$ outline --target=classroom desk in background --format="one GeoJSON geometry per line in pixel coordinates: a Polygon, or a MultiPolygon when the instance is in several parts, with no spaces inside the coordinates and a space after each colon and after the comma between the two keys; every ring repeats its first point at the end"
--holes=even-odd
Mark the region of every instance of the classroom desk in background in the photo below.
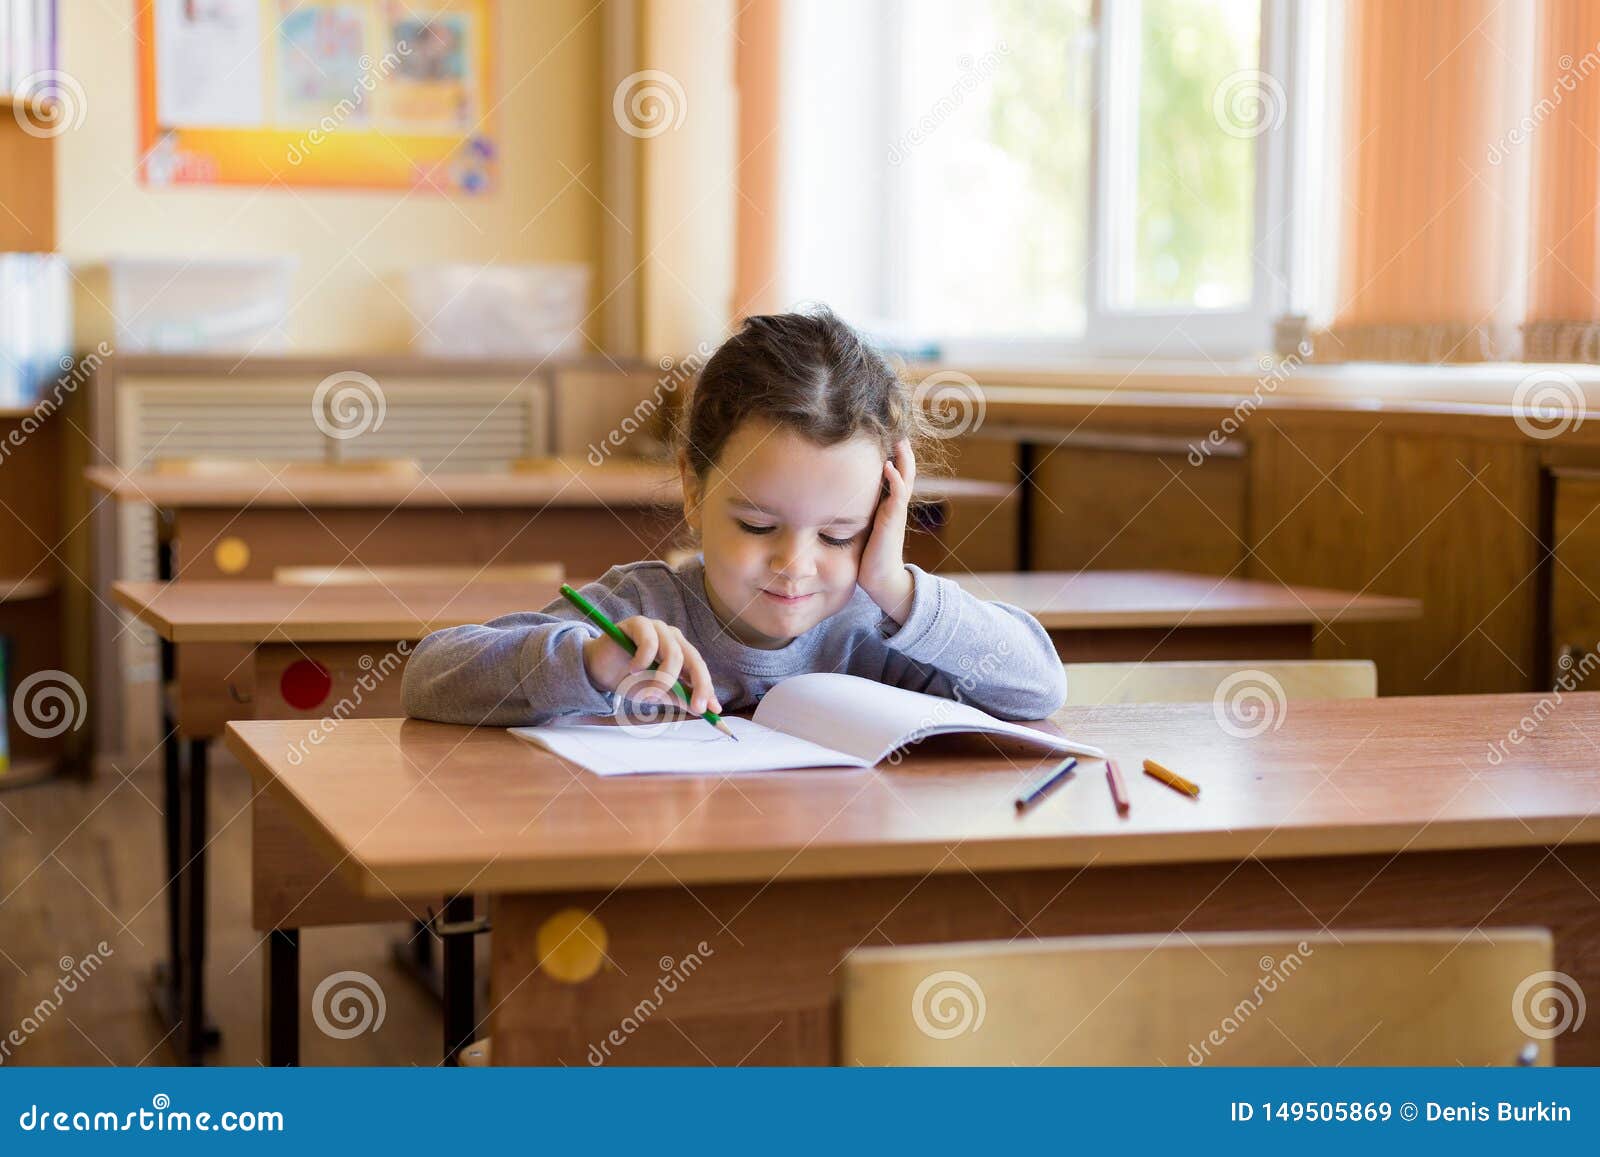
{"type": "Polygon", "coordinates": [[[1064,661],[1089,662],[1241,659],[1252,660],[1313,658],[1313,642],[1320,629],[1346,623],[1416,620],[1423,611],[1419,600],[1228,577],[1157,570],[1029,572],[953,573],[946,575],[979,598],[1008,602],[1029,612],[1047,629],[1064,661]]]}
{"type": "MultiPolygon", "coordinates": [[[[1103,933],[1541,925],[1554,932],[1556,966],[1589,992],[1600,990],[1600,931],[1593,898],[1600,890],[1600,777],[1590,736],[1600,733],[1600,693],[1571,693],[1525,743],[1506,743],[1537,710],[1530,694],[1293,702],[1257,737],[1222,732],[1210,704],[1063,710],[1053,721],[1066,733],[1109,749],[1128,779],[1133,811],[1119,819],[1097,762],[1022,816],[1012,806],[1014,790],[1041,766],[1032,754],[962,739],[925,742],[895,766],[718,777],[595,777],[501,731],[395,719],[349,720],[298,763],[286,757],[305,725],[294,721],[232,722],[226,740],[254,779],[363,895],[488,892],[493,925],[490,1034],[495,1064],[826,1064],[836,1059],[832,1005],[840,958],[857,945],[1103,933]],[[1193,800],[1137,774],[1142,757],[1156,758],[1201,784],[1193,800]]],[[[1554,1042],[1559,1063],[1600,1064],[1600,1026],[1592,1019],[1554,1042]]]]}
{"type": "MultiPolygon", "coordinates": [[[[501,583],[299,587],[245,579],[172,583],[118,581],[112,588],[113,600],[171,644],[191,644],[176,658],[180,731],[189,736],[216,735],[227,720],[263,715],[238,709],[257,692],[256,670],[279,676],[293,661],[308,657],[329,660],[333,672],[355,670],[349,664],[372,647],[344,655],[340,646],[415,641],[435,630],[540,608],[557,597],[557,584],[501,583]],[[224,644],[225,666],[200,644],[224,644]],[[259,648],[252,662],[240,664],[239,646],[259,648]]],[[[1081,661],[1308,658],[1317,625],[1359,621],[1403,621],[1421,614],[1416,600],[1161,571],[946,574],[975,596],[1010,602],[1040,619],[1064,658],[1081,661]]],[[[270,678],[259,687],[273,711],[288,706],[280,687],[270,678]]]]}
{"type": "MultiPolygon", "coordinates": [[[[676,469],[661,464],[616,461],[595,468],[580,460],[552,459],[548,469],[411,475],[304,469],[282,474],[260,468],[198,474],[123,473],[107,466],[90,467],[85,474],[91,485],[122,502],[145,503],[161,512],[163,535],[175,551],[170,578],[271,578],[276,566],[559,562],[570,575],[598,575],[617,563],[658,556],[676,544],[681,527],[682,493],[676,469]]],[[[908,536],[908,560],[937,570],[949,561],[941,533],[948,504],[956,502],[1000,506],[1013,501],[1013,486],[997,482],[920,476],[913,491],[918,532],[908,536]]]]}

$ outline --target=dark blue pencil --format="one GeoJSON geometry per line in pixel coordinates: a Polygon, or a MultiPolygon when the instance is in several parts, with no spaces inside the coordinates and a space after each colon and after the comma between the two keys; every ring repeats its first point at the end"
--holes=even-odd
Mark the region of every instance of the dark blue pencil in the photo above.
{"type": "Polygon", "coordinates": [[[1045,774],[1015,799],[1015,806],[1019,812],[1025,809],[1071,775],[1078,762],[1076,757],[1069,756],[1058,765],[1045,774]]]}

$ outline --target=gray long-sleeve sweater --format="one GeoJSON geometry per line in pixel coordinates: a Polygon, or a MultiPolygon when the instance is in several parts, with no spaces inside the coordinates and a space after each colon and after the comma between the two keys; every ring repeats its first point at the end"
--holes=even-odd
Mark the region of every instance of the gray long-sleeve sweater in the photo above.
{"type": "MultiPolygon", "coordinates": [[[[913,566],[914,602],[906,622],[897,627],[860,587],[845,608],[779,649],[756,649],[740,643],[721,627],[706,599],[703,561],[697,556],[675,570],[660,561],[644,561],[615,567],[580,591],[615,622],[640,614],[676,625],[704,657],[725,712],[751,709],[771,686],[790,676],[817,671],[841,672],[965,702],[1008,720],[1035,720],[1047,717],[1062,705],[1066,691],[1065,673],[1048,636],[1037,620],[1015,606],[978,599],[953,582],[913,566]]],[[[483,624],[440,630],[422,640],[410,657],[403,679],[403,704],[409,716],[448,723],[502,726],[541,725],[563,715],[599,715],[613,712],[616,697],[593,686],[582,659],[582,644],[601,632],[559,597],[541,611],[506,615],[483,624]]]]}

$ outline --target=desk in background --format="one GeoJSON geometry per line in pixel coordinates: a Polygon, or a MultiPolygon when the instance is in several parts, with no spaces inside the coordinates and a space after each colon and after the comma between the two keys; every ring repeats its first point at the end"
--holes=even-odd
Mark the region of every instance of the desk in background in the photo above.
{"type": "Polygon", "coordinates": [[[1077,572],[953,573],[947,575],[977,597],[1011,603],[1035,615],[1050,634],[1062,659],[1073,662],[1206,659],[1310,659],[1316,634],[1325,627],[1337,632],[1339,624],[1417,620],[1423,611],[1420,600],[1200,574],[1152,570],[1094,570],[1077,572]]]}
{"type": "MultiPolygon", "coordinates": [[[[161,511],[174,550],[173,578],[271,578],[275,566],[296,565],[559,562],[572,574],[599,574],[613,564],[658,556],[673,545],[681,526],[682,495],[676,468],[647,462],[613,462],[594,468],[581,460],[551,459],[547,469],[408,475],[305,469],[284,473],[249,469],[193,475],[125,474],[108,467],[90,467],[85,475],[92,486],[123,502],[145,503],[161,511]]],[[[938,508],[953,502],[1005,504],[1014,488],[1002,483],[922,476],[915,483],[914,501],[924,517],[907,542],[910,560],[937,568],[946,557],[935,532],[943,523],[938,508]]]]}
{"type": "MultiPolygon", "coordinates": [[[[1013,793],[1040,766],[1033,754],[964,739],[925,743],[897,766],[720,777],[596,778],[504,733],[395,719],[349,720],[298,764],[285,757],[306,726],[293,720],[230,723],[227,742],[256,782],[364,895],[492,892],[491,1015],[488,1019],[496,1064],[820,1064],[836,1060],[832,1004],[838,961],[854,946],[1093,933],[1541,925],[1553,930],[1557,966],[1588,992],[1600,989],[1600,928],[1592,917],[1600,880],[1600,778],[1589,737],[1600,731],[1600,693],[1569,694],[1526,743],[1505,743],[1537,708],[1533,694],[1297,702],[1255,738],[1223,733],[1210,704],[1063,710],[1053,721],[1073,736],[1106,747],[1129,774],[1132,815],[1118,818],[1096,762],[1024,816],[1013,810],[1013,793]],[[1135,773],[1143,756],[1158,758],[1203,785],[1194,801],[1135,773]]],[[[1591,1021],[1555,1042],[1562,1064],[1600,1063],[1600,1026],[1591,1021]]]]}

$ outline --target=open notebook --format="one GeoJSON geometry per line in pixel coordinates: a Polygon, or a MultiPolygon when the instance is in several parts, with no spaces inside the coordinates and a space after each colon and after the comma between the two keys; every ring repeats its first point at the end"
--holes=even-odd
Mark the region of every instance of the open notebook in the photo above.
{"type": "Polygon", "coordinates": [[[931,734],[977,732],[1012,736],[1048,750],[1104,757],[1100,749],[994,717],[969,705],[844,674],[812,673],[792,677],[774,686],[760,702],[752,720],[723,717],[740,741],[735,743],[698,718],[640,726],[566,724],[510,729],[511,733],[601,775],[656,773],[727,773],[814,767],[872,767],[897,748],[931,734]]]}

